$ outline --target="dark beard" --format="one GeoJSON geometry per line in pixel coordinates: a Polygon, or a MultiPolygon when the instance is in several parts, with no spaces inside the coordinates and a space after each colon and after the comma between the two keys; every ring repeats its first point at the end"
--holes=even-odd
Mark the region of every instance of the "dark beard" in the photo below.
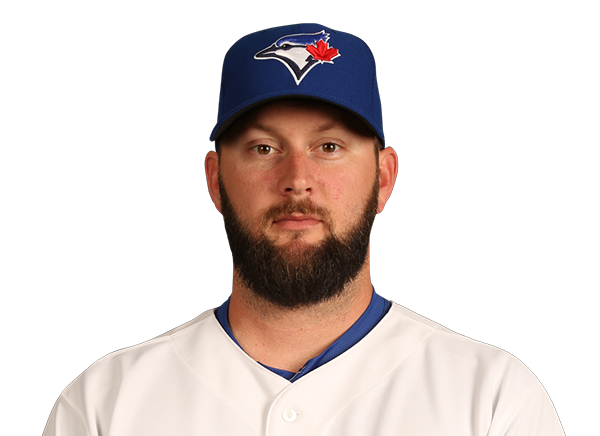
{"type": "Polygon", "coordinates": [[[291,241],[281,246],[276,246],[263,231],[260,235],[252,236],[247,227],[242,224],[233,208],[220,178],[219,179],[222,213],[233,259],[234,269],[243,284],[257,296],[279,307],[296,308],[311,306],[334,298],[341,295],[346,285],[354,280],[364,266],[367,256],[371,229],[377,212],[379,184],[379,178],[377,174],[369,200],[357,223],[342,237],[336,235],[327,209],[314,205],[311,200],[289,201],[271,208],[263,215],[263,230],[266,222],[276,217],[297,212],[313,215],[322,219],[328,234],[322,241],[316,244],[308,244],[300,240],[303,232],[296,232],[291,241]]]}

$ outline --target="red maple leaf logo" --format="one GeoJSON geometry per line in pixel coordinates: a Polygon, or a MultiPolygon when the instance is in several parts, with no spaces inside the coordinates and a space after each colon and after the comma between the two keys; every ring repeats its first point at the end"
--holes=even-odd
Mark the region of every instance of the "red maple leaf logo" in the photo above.
{"type": "Polygon", "coordinates": [[[314,59],[320,61],[331,62],[335,58],[339,56],[339,50],[331,47],[330,48],[328,43],[323,42],[323,39],[316,42],[316,46],[311,44],[306,47],[306,50],[312,55],[314,59]]]}

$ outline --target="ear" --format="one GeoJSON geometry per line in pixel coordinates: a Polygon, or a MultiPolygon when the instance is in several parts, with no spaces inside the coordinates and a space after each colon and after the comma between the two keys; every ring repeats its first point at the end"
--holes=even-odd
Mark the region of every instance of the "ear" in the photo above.
{"type": "Polygon", "coordinates": [[[377,209],[377,213],[381,213],[383,210],[391,194],[397,177],[398,165],[398,158],[396,153],[391,147],[387,147],[379,151],[379,171],[380,175],[379,192],[379,200],[377,209]]]}
{"type": "Polygon", "coordinates": [[[209,151],[205,159],[205,169],[209,194],[218,211],[222,213],[221,204],[221,199],[219,185],[218,181],[219,175],[219,159],[218,154],[214,151],[209,151]]]}

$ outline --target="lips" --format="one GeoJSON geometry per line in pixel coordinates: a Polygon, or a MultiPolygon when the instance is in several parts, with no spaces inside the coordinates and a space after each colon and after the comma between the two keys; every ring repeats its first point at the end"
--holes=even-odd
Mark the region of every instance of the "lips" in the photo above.
{"type": "Polygon", "coordinates": [[[320,219],[316,217],[309,215],[304,214],[301,214],[297,215],[286,215],[279,217],[273,221],[277,222],[285,220],[298,221],[313,220],[320,221],[320,219]]]}
{"type": "Polygon", "coordinates": [[[296,214],[292,215],[287,215],[281,216],[277,218],[272,223],[276,225],[283,228],[293,230],[305,230],[315,226],[322,222],[318,217],[310,215],[300,214],[296,214]]]}

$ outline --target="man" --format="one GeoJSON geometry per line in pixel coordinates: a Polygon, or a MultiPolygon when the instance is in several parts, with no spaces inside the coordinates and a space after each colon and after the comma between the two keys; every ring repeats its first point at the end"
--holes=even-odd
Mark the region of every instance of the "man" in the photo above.
{"type": "Polygon", "coordinates": [[[224,220],[234,263],[233,288],[227,303],[151,341],[110,354],[94,364],[62,392],[46,425],[45,435],[276,435],[559,435],[563,433],[550,399],[533,374],[510,354],[459,335],[382,298],[373,290],[369,270],[369,234],[376,214],[382,212],[397,177],[397,155],[385,144],[374,61],[369,49],[359,38],[314,23],[268,29],[242,38],[228,52],[224,61],[218,121],[211,135],[217,147],[206,156],[205,166],[209,193],[224,220]]]}

